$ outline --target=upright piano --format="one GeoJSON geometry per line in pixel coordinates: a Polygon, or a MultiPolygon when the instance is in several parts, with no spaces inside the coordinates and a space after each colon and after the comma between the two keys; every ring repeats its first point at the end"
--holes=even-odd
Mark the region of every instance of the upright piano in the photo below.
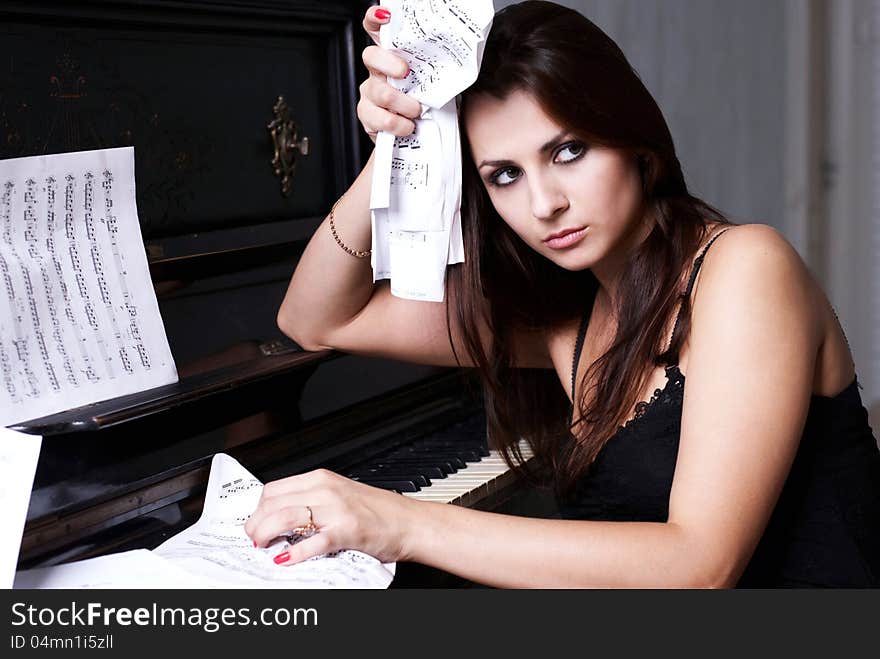
{"type": "MultiPolygon", "coordinates": [[[[545,492],[520,485],[487,442],[479,385],[468,370],[419,366],[328,351],[306,352],[279,333],[275,315],[299,255],[330,207],[356,177],[371,148],[356,118],[357,86],[366,75],[359,55],[368,42],[360,23],[370,2],[333,0],[13,0],[0,3],[0,159],[131,145],[135,148],[138,213],[151,275],[179,376],[178,383],[20,423],[15,429],[44,436],[19,558],[19,569],[47,566],[135,548],[152,548],[194,522],[200,514],[211,458],[220,451],[231,455],[264,482],[322,467],[416,498],[526,515],[552,516],[552,500],[545,492]]],[[[461,586],[467,583],[423,566],[401,563],[392,587],[461,586]]]]}

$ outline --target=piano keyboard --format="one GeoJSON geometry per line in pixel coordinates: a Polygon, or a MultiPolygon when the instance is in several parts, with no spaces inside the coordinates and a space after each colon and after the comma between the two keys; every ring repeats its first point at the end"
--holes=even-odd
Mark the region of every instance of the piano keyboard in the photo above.
{"type": "MultiPolygon", "coordinates": [[[[431,485],[416,492],[404,492],[403,494],[417,500],[447,503],[468,507],[515,483],[515,478],[499,451],[490,450],[489,454],[476,463],[469,463],[462,469],[444,479],[431,481],[431,485]]],[[[533,456],[526,442],[521,442],[522,457],[527,461],[533,456]]]]}
{"type": "MultiPolygon", "coordinates": [[[[516,477],[505,462],[499,451],[488,449],[485,434],[485,420],[481,416],[454,424],[440,432],[385,452],[342,472],[348,477],[375,486],[397,491],[416,500],[446,503],[471,507],[489,499],[515,483],[516,477]]],[[[533,457],[530,448],[524,440],[520,445],[523,457],[527,461],[533,457]]]]}

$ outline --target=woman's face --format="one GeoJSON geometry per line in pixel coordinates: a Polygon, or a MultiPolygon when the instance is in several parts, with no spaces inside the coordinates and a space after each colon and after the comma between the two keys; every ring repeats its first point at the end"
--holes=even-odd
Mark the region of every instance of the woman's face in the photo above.
{"type": "Polygon", "coordinates": [[[641,180],[635,157],[627,152],[585,144],[546,115],[533,97],[518,90],[501,101],[483,93],[468,99],[465,126],[475,164],[497,212],[518,236],[533,249],[566,270],[599,269],[621,262],[627,253],[644,235],[641,180]]]}

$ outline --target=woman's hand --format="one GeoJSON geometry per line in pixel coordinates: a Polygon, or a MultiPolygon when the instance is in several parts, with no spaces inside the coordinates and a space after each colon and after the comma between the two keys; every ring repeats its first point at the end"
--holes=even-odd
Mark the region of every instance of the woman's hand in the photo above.
{"type": "Polygon", "coordinates": [[[360,86],[360,98],[357,108],[357,115],[369,137],[375,144],[376,134],[380,131],[385,131],[398,136],[410,135],[415,129],[414,119],[420,116],[421,110],[420,103],[389,84],[388,77],[403,79],[408,73],[408,66],[405,60],[379,46],[379,27],[390,20],[390,14],[385,7],[371,7],[367,11],[362,25],[376,45],[364,49],[362,59],[370,75],[360,86]]]}
{"type": "Polygon", "coordinates": [[[245,525],[245,531],[258,547],[265,547],[274,539],[298,527],[306,526],[310,520],[308,510],[312,510],[312,520],[317,528],[317,533],[291,546],[276,558],[276,562],[283,565],[291,565],[315,556],[343,549],[359,550],[384,562],[393,562],[406,559],[406,534],[411,525],[411,509],[418,504],[397,493],[369,486],[349,479],[327,470],[321,469],[265,484],[258,506],[245,525]]]}

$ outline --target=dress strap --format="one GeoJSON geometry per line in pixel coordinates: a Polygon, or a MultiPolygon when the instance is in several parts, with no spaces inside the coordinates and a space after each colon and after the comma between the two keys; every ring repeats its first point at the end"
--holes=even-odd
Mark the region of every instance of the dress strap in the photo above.
{"type": "Polygon", "coordinates": [[[692,270],[684,297],[689,298],[698,273],[708,250],[717,239],[732,227],[727,227],[716,234],[712,238],[702,250],[694,262],[692,270]]]}
{"type": "MultiPolygon", "coordinates": [[[[696,278],[708,250],[718,238],[731,228],[729,226],[714,235],[711,239],[701,251],[694,261],[688,283],[685,292],[682,296],[682,303],[679,307],[670,337],[669,344],[664,354],[670,350],[672,341],[675,335],[680,320],[683,303],[690,298],[696,278]]],[[[677,362],[677,355],[673,361],[677,362]]]]}
{"type": "MultiPolygon", "coordinates": [[[[573,416],[577,374],[579,362],[584,344],[586,332],[595,300],[595,295],[592,303],[586,310],[580,322],[574,352],[571,373],[571,389],[572,411],[569,420],[569,426],[573,421],[573,416]]],[[[685,293],[682,298],[686,299],[690,297],[697,275],[708,250],[717,239],[732,227],[728,227],[715,234],[695,259],[685,293]]],[[[672,336],[674,337],[680,319],[681,309],[680,307],[673,328],[672,336]]]]}

